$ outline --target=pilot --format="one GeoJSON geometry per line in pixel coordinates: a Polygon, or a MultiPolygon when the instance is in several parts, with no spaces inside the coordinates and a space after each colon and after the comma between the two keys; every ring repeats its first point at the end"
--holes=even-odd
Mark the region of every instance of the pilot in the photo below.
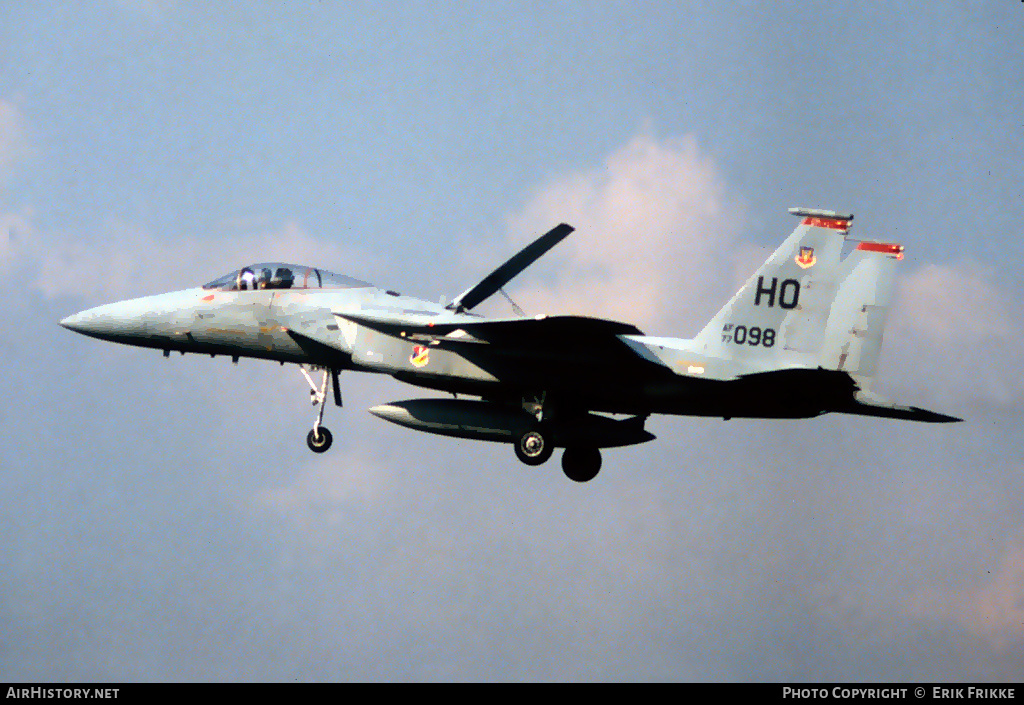
{"type": "Polygon", "coordinates": [[[263,289],[272,288],[271,282],[272,274],[271,270],[268,268],[261,268],[258,280],[258,288],[263,289]]]}
{"type": "Polygon", "coordinates": [[[273,278],[275,288],[284,289],[291,289],[294,279],[293,275],[290,269],[282,267],[278,267],[273,278]]]}
{"type": "Polygon", "coordinates": [[[250,289],[255,290],[256,287],[255,282],[255,276],[251,269],[245,268],[239,273],[238,280],[238,290],[248,290],[250,289]]]}

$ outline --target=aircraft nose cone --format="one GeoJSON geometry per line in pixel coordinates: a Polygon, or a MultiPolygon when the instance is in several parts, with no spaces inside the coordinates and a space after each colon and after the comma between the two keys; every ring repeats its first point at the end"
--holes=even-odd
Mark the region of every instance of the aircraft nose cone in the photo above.
{"type": "Polygon", "coordinates": [[[73,331],[83,333],[87,332],[89,325],[88,319],[84,316],[85,312],[80,312],[66,317],[59,322],[59,325],[73,331]]]}
{"type": "Polygon", "coordinates": [[[168,342],[181,343],[188,336],[193,319],[195,305],[203,289],[195,288],[176,292],[125,300],[88,309],[62,319],[59,324],[68,329],[87,336],[120,343],[153,347],[168,342]]]}
{"type": "Polygon", "coordinates": [[[141,334],[142,319],[131,307],[127,301],[88,309],[67,317],[60,321],[60,325],[68,329],[88,336],[111,340],[116,340],[141,334]]]}

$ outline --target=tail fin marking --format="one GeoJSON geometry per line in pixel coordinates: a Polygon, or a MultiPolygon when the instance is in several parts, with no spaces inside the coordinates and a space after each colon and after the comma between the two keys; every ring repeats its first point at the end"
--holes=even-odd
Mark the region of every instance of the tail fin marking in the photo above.
{"type": "Polygon", "coordinates": [[[816,366],[836,285],[836,272],[845,236],[853,216],[826,211],[791,209],[791,213],[804,217],[793,232],[695,338],[699,351],[710,356],[741,361],[753,370],[803,366],[816,366]]]}

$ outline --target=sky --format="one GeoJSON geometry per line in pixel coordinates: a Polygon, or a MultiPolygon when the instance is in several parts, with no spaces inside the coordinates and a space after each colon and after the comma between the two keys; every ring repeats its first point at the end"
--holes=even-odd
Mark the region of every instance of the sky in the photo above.
{"type": "MultiPolygon", "coordinates": [[[[1024,6],[1015,2],[798,3],[574,2],[277,2],[248,5],[155,0],[55,3],[11,2],[0,5],[0,252],[7,323],[0,331],[0,679],[42,681],[1009,681],[1024,673],[1024,385],[1017,366],[1022,345],[1024,6]],[[854,235],[907,246],[874,392],[966,419],[961,425],[933,425],[835,415],[792,421],[651,417],[655,443],[606,451],[600,476],[581,486],[564,478],[556,459],[541,467],[522,466],[507,446],[418,434],[365,414],[370,405],[431,394],[376,375],[342,374],[345,407],[326,409],[335,447],[320,457],[303,442],[315,415],[299,370],[259,361],[173,355],[104,343],[62,330],[56,321],[89,306],[203,284],[254,260],[308,263],[428,299],[455,296],[540,233],[563,221],[578,231],[508,287],[527,312],[606,316],[635,323],[650,335],[693,336],[794,226],[792,205],[854,212],[854,235]]],[[[508,316],[508,304],[496,296],[485,312],[508,316]]]]}

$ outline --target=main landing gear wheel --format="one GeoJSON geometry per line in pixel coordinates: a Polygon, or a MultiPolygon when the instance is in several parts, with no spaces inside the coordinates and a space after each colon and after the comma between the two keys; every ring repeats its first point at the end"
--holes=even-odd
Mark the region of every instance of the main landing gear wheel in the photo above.
{"type": "Polygon", "coordinates": [[[554,451],[550,438],[542,430],[532,429],[520,435],[515,444],[515,452],[519,460],[525,464],[534,466],[542,464],[548,460],[554,451]]]}
{"type": "Polygon", "coordinates": [[[317,429],[311,429],[307,436],[307,445],[313,452],[320,453],[326,452],[331,446],[333,439],[331,432],[325,427],[322,426],[317,429]]]}
{"type": "Polygon", "coordinates": [[[562,457],[562,465],[565,475],[573,481],[581,483],[591,480],[598,474],[602,464],[601,452],[595,447],[572,447],[565,450],[562,457]]]}

